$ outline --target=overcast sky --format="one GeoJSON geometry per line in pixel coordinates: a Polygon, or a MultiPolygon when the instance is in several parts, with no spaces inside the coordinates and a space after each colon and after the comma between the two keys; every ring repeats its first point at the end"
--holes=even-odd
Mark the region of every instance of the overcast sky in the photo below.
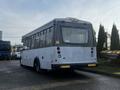
{"type": "Polygon", "coordinates": [[[97,33],[98,31],[99,25],[100,23],[104,25],[106,30],[110,33],[111,33],[111,29],[114,22],[119,30],[120,28],[120,0],[0,0],[0,30],[4,31],[3,32],[3,40],[10,40],[12,44],[17,44],[21,43],[21,36],[31,31],[36,28],[37,28],[55,18],[73,17],[76,18],[92,22],[94,28],[97,33]]]}

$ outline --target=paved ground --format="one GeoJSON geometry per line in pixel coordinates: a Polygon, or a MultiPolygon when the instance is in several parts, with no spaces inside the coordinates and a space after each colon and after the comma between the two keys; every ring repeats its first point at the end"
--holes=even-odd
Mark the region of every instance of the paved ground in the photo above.
{"type": "Polygon", "coordinates": [[[56,72],[56,73],[51,72],[47,73],[48,72],[37,73],[32,70],[33,69],[28,68],[24,68],[19,66],[19,62],[17,61],[0,61],[0,90],[120,90],[120,79],[116,78],[109,77],[102,75],[90,73],[79,71],[76,70],[74,73],[56,72]]]}

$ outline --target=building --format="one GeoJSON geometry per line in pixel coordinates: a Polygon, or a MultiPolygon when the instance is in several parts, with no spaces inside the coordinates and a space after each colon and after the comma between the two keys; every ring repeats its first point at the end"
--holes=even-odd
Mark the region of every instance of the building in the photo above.
{"type": "Polygon", "coordinates": [[[4,60],[10,59],[11,55],[11,48],[10,41],[6,41],[0,40],[0,60],[6,59],[4,60]]]}
{"type": "Polygon", "coordinates": [[[0,40],[2,40],[2,31],[0,31],[0,40]]]}

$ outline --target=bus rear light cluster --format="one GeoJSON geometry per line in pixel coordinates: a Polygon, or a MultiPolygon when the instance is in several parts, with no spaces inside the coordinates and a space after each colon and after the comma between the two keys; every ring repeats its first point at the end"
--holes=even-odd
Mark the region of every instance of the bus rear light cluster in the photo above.
{"type": "Polygon", "coordinates": [[[61,57],[60,47],[57,47],[58,58],[62,58],[61,57]]]}

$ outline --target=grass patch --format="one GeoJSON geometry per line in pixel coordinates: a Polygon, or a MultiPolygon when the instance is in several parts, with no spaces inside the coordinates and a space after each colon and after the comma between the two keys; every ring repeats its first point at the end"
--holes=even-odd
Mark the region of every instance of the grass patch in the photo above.
{"type": "Polygon", "coordinates": [[[101,67],[101,65],[104,66],[119,67],[120,69],[120,59],[112,59],[114,60],[108,59],[98,59],[98,63],[101,67]]]}
{"type": "Polygon", "coordinates": [[[112,60],[102,59],[98,59],[98,66],[96,67],[90,67],[86,69],[88,69],[96,71],[98,71],[107,73],[112,74],[116,73],[120,73],[120,60],[116,59],[117,60],[112,60]]]}
{"type": "Polygon", "coordinates": [[[103,65],[105,66],[102,65],[97,66],[99,67],[93,68],[96,70],[105,72],[109,73],[120,72],[120,68],[116,67],[107,66],[103,65]]]}

